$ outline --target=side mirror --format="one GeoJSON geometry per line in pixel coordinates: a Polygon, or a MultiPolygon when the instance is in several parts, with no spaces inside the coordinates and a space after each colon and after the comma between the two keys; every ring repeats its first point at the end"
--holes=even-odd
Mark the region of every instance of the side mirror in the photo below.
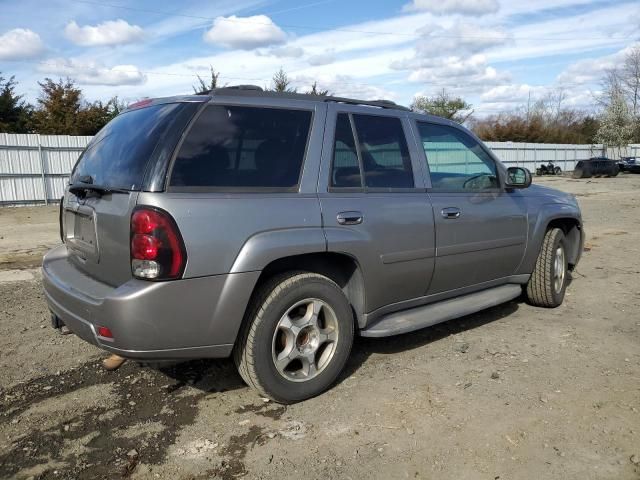
{"type": "Polygon", "coordinates": [[[507,176],[505,184],[506,188],[527,188],[531,185],[532,181],[532,177],[530,172],[528,169],[521,167],[509,167],[507,170],[507,176]]]}

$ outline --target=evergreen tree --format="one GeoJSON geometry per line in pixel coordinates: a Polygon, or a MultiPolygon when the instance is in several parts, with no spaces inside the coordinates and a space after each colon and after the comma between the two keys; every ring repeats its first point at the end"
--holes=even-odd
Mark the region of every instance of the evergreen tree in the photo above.
{"type": "Polygon", "coordinates": [[[15,90],[17,83],[14,76],[6,80],[0,73],[0,133],[28,133],[33,107],[25,102],[22,95],[18,95],[15,90]]]}

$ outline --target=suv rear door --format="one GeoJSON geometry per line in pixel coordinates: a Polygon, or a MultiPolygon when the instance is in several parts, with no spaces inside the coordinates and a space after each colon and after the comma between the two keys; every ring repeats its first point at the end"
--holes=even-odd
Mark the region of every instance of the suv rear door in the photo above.
{"type": "Polygon", "coordinates": [[[416,137],[422,145],[429,171],[430,183],[427,190],[432,205],[436,231],[436,247],[435,270],[429,293],[434,294],[505,278],[514,274],[524,255],[528,230],[526,204],[521,192],[505,190],[500,167],[480,143],[464,130],[453,123],[428,122],[417,118],[416,125],[416,137]]]}
{"type": "Polygon", "coordinates": [[[432,209],[424,192],[424,173],[418,159],[415,142],[411,141],[408,119],[405,111],[339,104],[330,104],[328,109],[319,186],[319,197],[322,209],[323,223],[329,251],[346,253],[358,260],[363,273],[366,292],[365,312],[369,313],[383,306],[422,296],[426,293],[433,272],[434,238],[432,209]]]}
{"type": "Polygon", "coordinates": [[[80,270],[99,281],[115,286],[121,285],[132,277],[129,250],[131,213],[136,204],[138,193],[148,188],[149,172],[166,163],[182,132],[198,107],[197,103],[182,102],[153,104],[149,102],[148,106],[124,112],[106,125],[92,140],[80,157],[71,174],[70,184],[75,186],[89,183],[86,190],[67,187],[61,208],[62,232],[71,262],[80,270]],[[101,193],[90,190],[91,185],[118,191],[101,193]]]}

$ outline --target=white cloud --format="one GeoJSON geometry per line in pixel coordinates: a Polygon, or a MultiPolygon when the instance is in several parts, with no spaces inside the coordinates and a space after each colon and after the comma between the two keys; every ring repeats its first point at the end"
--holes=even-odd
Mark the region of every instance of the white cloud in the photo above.
{"type": "Polygon", "coordinates": [[[106,21],[94,26],[89,25],[79,26],[75,21],[71,21],[65,28],[65,36],[75,44],[83,46],[101,46],[118,45],[132,43],[140,41],[144,39],[144,32],[140,26],[130,24],[124,20],[120,19],[113,21],[106,21]]]}
{"type": "Polygon", "coordinates": [[[513,84],[509,85],[503,85],[492,88],[480,96],[481,100],[488,103],[523,103],[527,101],[530,95],[532,99],[539,98],[548,92],[548,88],[543,86],[533,86],[526,84],[513,84]]]}
{"type": "Polygon", "coordinates": [[[335,61],[335,56],[334,51],[331,49],[325,51],[325,52],[310,56],[308,59],[308,63],[312,66],[318,66],[327,65],[335,61]]]}
{"type": "Polygon", "coordinates": [[[483,27],[465,22],[456,22],[446,28],[434,24],[423,27],[420,31],[422,35],[416,43],[414,56],[392,62],[392,68],[399,69],[430,68],[434,63],[434,58],[452,55],[463,57],[476,54],[495,47],[503,46],[511,41],[510,35],[505,31],[501,29],[483,27]]]}
{"type": "Polygon", "coordinates": [[[596,83],[605,76],[606,71],[611,70],[618,66],[622,65],[626,56],[630,53],[633,48],[640,48],[640,42],[632,44],[613,54],[595,58],[589,58],[578,61],[570,65],[558,75],[557,80],[560,85],[565,84],[583,84],[596,83]]]}
{"type": "Polygon", "coordinates": [[[303,48],[291,45],[285,45],[280,47],[272,47],[265,51],[256,50],[256,54],[263,56],[273,56],[279,58],[298,58],[303,56],[305,52],[303,48]]]}
{"type": "Polygon", "coordinates": [[[117,65],[111,68],[100,65],[94,62],[87,62],[75,59],[71,59],[55,58],[42,63],[38,68],[40,72],[71,77],[80,84],[117,86],[122,85],[138,85],[146,82],[146,76],[135,65],[117,65]]]}
{"type": "Polygon", "coordinates": [[[450,14],[473,15],[483,15],[492,13],[496,13],[499,9],[499,4],[497,0],[413,0],[408,4],[403,7],[403,11],[427,11],[436,14],[450,14]]]}
{"type": "Polygon", "coordinates": [[[36,57],[45,50],[44,46],[39,35],[31,30],[18,28],[8,31],[0,36],[0,60],[19,60],[36,57]]]}
{"type": "Polygon", "coordinates": [[[331,95],[343,97],[355,98],[363,100],[377,100],[381,99],[394,100],[398,97],[395,93],[385,88],[363,83],[358,83],[357,79],[348,75],[322,75],[316,76],[298,75],[293,78],[294,82],[294,86],[299,87],[297,91],[304,92],[310,90],[313,83],[317,81],[317,86],[319,90],[328,90],[331,95]]]}
{"type": "Polygon", "coordinates": [[[631,3],[615,4],[611,3],[599,8],[569,16],[542,16],[543,20],[524,23],[511,27],[510,32],[515,40],[503,48],[495,49],[488,55],[491,61],[521,61],[528,58],[540,58],[570,54],[578,54],[607,48],[611,49],[622,48],[631,42],[638,30],[633,31],[629,18],[640,11],[640,6],[631,3]]]}
{"type": "Polygon", "coordinates": [[[441,87],[464,89],[470,91],[485,87],[502,84],[510,81],[510,75],[503,72],[498,72],[495,68],[488,66],[484,55],[475,55],[465,59],[458,57],[450,57],[434,60],[430,66],[421,68],[412,72],[409,77],[410,81],[434,85],[441,87]]]}
{"type": "Polygon", "coordinates": [[[272,45],[283,44],[287,38],[285,32],[279,27],[267,16],[263,15],[259,15],[247,17],[238,17],[233,15],[229,17],[218,17],[214,20],[212,28],[205,32],[203,39],[207,42],[233,48],[249,50],[260,47],[264,47],[272,45]]]}

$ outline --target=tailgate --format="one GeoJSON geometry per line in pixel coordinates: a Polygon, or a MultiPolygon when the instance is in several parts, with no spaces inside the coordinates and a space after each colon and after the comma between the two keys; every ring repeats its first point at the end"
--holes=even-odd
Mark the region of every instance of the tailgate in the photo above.
{"type": "Polygon", "coordinates": [[[95,279],[117,287],[132,278],[129,252],[131,213],[136,203],[138,192],[105,194],[102,196],[90,195],[82,199],[67,191],[64,198],[62,216],[64,237],[70,258],[77,268],[95,279]]]}

